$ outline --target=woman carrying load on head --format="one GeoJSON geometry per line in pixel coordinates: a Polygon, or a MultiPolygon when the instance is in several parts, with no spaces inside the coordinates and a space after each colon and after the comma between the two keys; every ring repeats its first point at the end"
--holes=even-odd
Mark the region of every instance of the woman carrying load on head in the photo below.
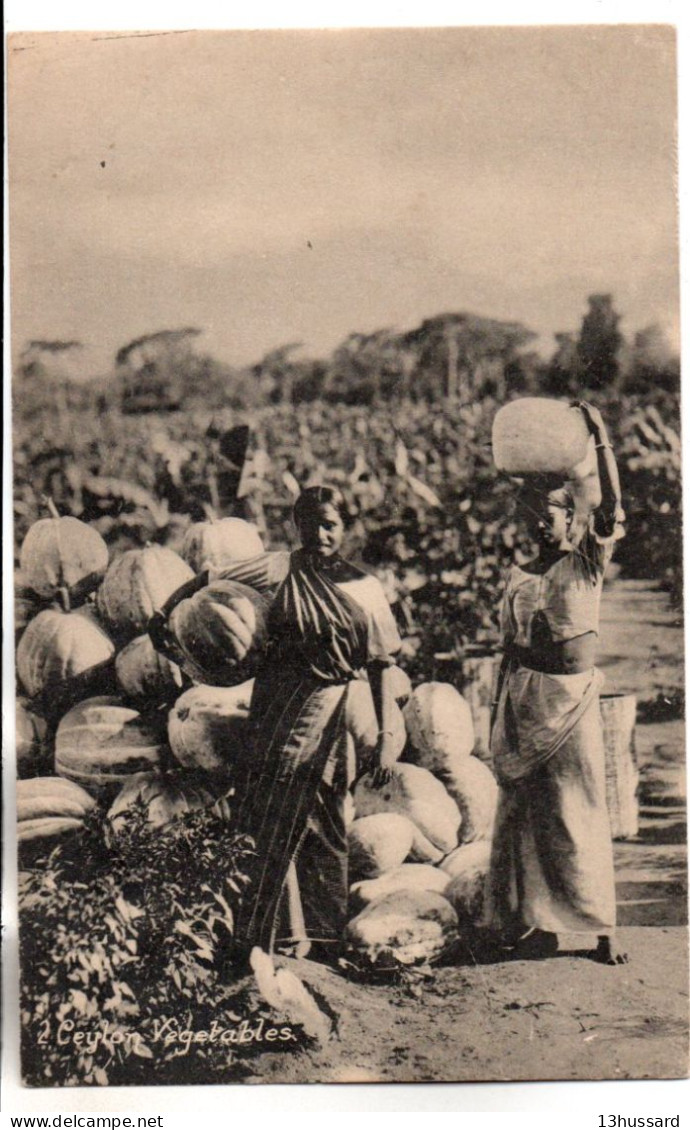
{"type": "MultiPolygon", "coordinates": [[[[326,960],[336,958],[347,920],[348,868],[344,804],[348,787],[347,744],[344,722],[345,692],[349,682],[367,672],[380,732],[374,759],[374,781],[384,783],[393,762],[391,711],[394,700],[387,672],[402,641],[380,583],[343,559],[339,553],[344,531],[344,501],[339,491],[326,487],[306,488],[295,503],[294,518],[302,547],[289,554],[268,554],[224,568],[214,575],[237,580],[275,594],[268,615],[269,642],[265,659],[255,681],[250,710],[253,733],[251,773],[239,805],[237,828],[252,835],[257,849],[250,870],[250,882],[236,918],[236,942],[242,957],[256,944],[269,953],[276,944],[289,945],[299,953],[326,960]]],[[[204,581],[203,577],[176,593],[153,628],[159,644],[164,643],[164,619],[176,602],[204,581]]]]}
{"type": "Polygon", "coordinates": [[[536,558],[524,566],[513,565],[508,575],[501,613],[504,656],[491,740],[494,764],[501,788],[488,885],[487,922],[520,957],[541,958],[556,953],[559,933],[584,932],[598,935],[598,945],[590,956],[609,965],[628,961],[615,942],[615,898],[612,845],[606,802],[604,746],[599,706],[600,674],[594,666],[603,578],[622,520],[618,471],[601,413],[583,402],[580,407],[595,444],[602,502],[586,523],[582,523],[571,489],[546,477],[524,481],[518,503],[540,546],[536,558]]]}

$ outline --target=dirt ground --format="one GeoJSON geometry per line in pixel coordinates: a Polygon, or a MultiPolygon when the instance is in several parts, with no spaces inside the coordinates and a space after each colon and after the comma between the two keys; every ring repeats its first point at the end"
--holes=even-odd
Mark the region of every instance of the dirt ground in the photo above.
{"type": "Polygon", "coordinates": [[[688,1074],[687,874],[684,735],[678,700],[683,688],[682,629],[663,594],[644,582],[615,581],[604,593],[599,664],[607,678],[606,691],[635,693],[639,702],[636,745],[640,774],[640,831],[635,839],[615,844],[620,938],[631,959],[628,966],[609,968],[590,962],[579,949],[594,939],[562,937],[560,954],[548,961],[454,966],[435,969],[399,985],[357,984],[311,961],[285,961],[309,987],[333,1020],[333,1034],[326,1043],[284,1054],[266,1053],[250,1060],[248,1082],[371,1082],[605,1079],[669,1079],[688,1074]]]}

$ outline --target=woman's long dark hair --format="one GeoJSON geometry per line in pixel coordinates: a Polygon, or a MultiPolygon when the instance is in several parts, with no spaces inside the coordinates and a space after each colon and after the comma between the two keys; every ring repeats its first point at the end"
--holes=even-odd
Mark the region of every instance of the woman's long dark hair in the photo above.
{"type": "Polygon", "coordinates": [[[345,524],[349,515],[343,494],[338,488],[319,485],[306,488],[301,493],[295,503],[293,510],[293,518],[298,530],[305,520],[310,517],[322,506],[331,505],[336,509],[345,524]]]}

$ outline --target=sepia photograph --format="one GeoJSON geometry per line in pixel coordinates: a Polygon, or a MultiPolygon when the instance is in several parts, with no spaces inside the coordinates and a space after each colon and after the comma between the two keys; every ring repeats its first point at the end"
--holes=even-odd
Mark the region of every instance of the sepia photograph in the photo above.
{"type": "Polygon", "coordinates": [[[666,23],[254,30],[15,31],[7,36],[11,434],[15,675],[5,673],[4,701],[17,720],[2,754],[16,797],[19,1073],[26,1089],[232,1084],[453,1083],[685,1079],[688,1075],[688,943],[682,507],[677,28],[666,23]]]}

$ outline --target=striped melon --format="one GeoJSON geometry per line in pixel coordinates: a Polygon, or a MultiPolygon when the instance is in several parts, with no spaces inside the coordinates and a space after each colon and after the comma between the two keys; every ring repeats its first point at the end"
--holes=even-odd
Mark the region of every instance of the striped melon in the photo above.
{"type": "Polygon", "coordinates": [[[218,580],[196,592],[193,596],[180,602],[170,615],[169,626],[183,656],[182,665],[187,674],[195,681],[214,686],[233,686],[244,682],[253,675],[265,641],[268,601],[247,585],[228,580],[218,580]]]}
{"type": "Polygon", "coordinates": [[[251,734],[249,720],[249,710],[254,682],[250,680],[236,687],[222,687],[202,685],[191,688],[179,697],[168,716],[168,737],[173,756],[183,767],[200,769],[210,772],[226,772],[247,767],[251,754],[251,734]]]}
{"type": "Polygon", "coordinates": [[[148,546],[142,549],[129,550],[113,560],[106,573],[97,597],[98,609],[118,640],[124,642],[144,633],[151,615],[158,611],[173,593],[195,575],[187,563],[173,550],[159,546],[148,546]]]}
{"type": "Polygon", "coordinates": [[[198,775],[177,771],[172,773],[147,772],[133,774],[127,781],[108,811],[108,820],[113,831],[117,833],[125,826],[127,814],[135,803],[145,806],[148,823],[159,828],[189,813],[218,804],[217,797],[206,781],[200,780],[198,775]]]}
{"type": "Polygon", "coordinates": [[[241,560],[248,559],[263,553],[264,548],[260,534],[256,526],[239,518],[230,517],[221,519],[195,523],[190,526],[185,535],[181,549],[181,556],[197,574],[212,566],[217,569],[241,560]]]}
{"type": "Polygon", "coordinates": [[[447,771],[451,772],[458,760],[470,755],[474,747],[475,738],[472,717],[469,705],[452,685],[440,682],[426,682],[415,688],[404,710],[404,718],[413,751],[414,762],[440,777],[447,771]]]}
{"type": "Polygon", "coordinates": [[[34,697],[60,685],[65,680],[84,673],[109,661],[115,652],[114,644],[99,624],[90,609],[80,608],[73,612],[67,613],[54,609],[47,609],[41,612],[29,623],[20,640],[16,655],[17,674],[28,695],[34,697]]]}
{"type": "Polygon", "coordinates": [[[17,833],[20,861],[25,862],[40,851],[51,850],[55,842],[81,829],[85,817],[95,806],[95,801],[85,790],[72,782],[53,777],[46,777],[17,781],[17,833]]]}
{"type": "Polygon", "coordinates": [[[83,602],[89,594],[95,590],[105,574],[108,564],[108,548],[100,534],[87,524],[71,516],[55,517],[38,520],[29,529],[20,550],[20,565],[25,584],[35,593],[45,600],[53,599],[62,589],[67,593],[72,604],[83,602]]]}
{"type": "Polygon", "coordinates": [[[165,656],[156,651],[147,633],[133,640],[120,651],[115,660],[115,672],[117,681],[124,694],[135,702],[150,703],[172,702],[180,694],[184,686],[184,679],[179,667],[165,656]]]}
{"type": "Polygon", "coordinates": [[[122,704],[115,697],[101,696],[80,703],[67,713],[58,726],[55,741],[55,768],[57,774],[79,784],[96,795],[107,789],[121,785],[134,773],[157,768],[167,748],[154,728],[135,710],[122,704]]]}

